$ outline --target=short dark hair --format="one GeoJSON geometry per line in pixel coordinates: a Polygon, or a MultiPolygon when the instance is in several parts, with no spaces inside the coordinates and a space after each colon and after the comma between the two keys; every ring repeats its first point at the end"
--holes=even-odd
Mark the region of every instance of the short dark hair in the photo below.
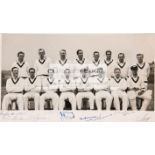
{"type": "Polygon", "coordinates": [[[117,67],[114,69],[114,72],[117,70],[121,71],[121,69],[117,67]]]}
{"type": "Polygon", "coordinates": [[[39,48],[38,51],[40,52],[41,51],[45,52],[46,51],[42,48],[39,48]]]}
{"type": "Polygon", "coordinates": [[[138,66],[136,65],[134,65],[129,68],[132,70],[138,70],[138,66]]]}
{"type": "Polygon", "coordinates": [[[35,68],[29,68],[29,73],[32,69],[35,73],[35,68]]]}
{"type": "Polygon", "coordinates": [[[54,73],[54,69],[53,68],[49,68],[48,70],[48,74],[51,69],[54,73]]]}
{"type": "Polygon", "coordinates": [[[82,68],[80,70],[81,74],[83,72],[89,72],[89,69],[86,67],[82,68]]]}
{"type": "Polygon", "coordinates": [[[70,68],[66,68],[65,70],[64,68],[64,73],[66,70],[71,71],[70,68]]]}
{"type": "Polygon", "coordinates": [[[98,53],[99,55],[99,51],[94,51],[93,54],[98,53]]]}
{"type": "Polygon", "coordinates": [[[106,56],[108,52],[109,53],[112,54],[112,51],[110,50],[106,50],[106,56]]]}
{"type": "Polygon", "coordinates": [[[97,68],[97,71],[101,71],[100,70],[104,71],[105,70],[101,67],[97,68]]]}
{"type": "Polygon", "coordinates": [[[121,55],[125,56],[125,54],[124,53],[120,53],[119,52],[118,57],[121,55]]]}
{"type": "Polygon", "coordinates": [[[20,54],[26,55],[25,54],[23,51],[19,51],[17,54],[18,58],[20,54]]]}
{"type": "Polygon", "coordinates": [[[66,49],[61,49],[60,52],[62,51],[66,52],[66,49]]]}
{"type": "Polygon", "coordinates": [[[145,56],[141,53],[139,53],[135,56],[143,56],[143,57],[145,56]]]}
{"type": "Polygon", "coordinates": [[[79,52],[82,51],[83,53],[83,50],[82,49],[78,49],[76,53],[77,53],[77,56],[79,52]]]}
{"type": "Polygon", "coordinates": [[[12,73],[13,71],[13,70],[17,69],[18,71],[18,67],[12,67],[11,70],[12,73]]]}

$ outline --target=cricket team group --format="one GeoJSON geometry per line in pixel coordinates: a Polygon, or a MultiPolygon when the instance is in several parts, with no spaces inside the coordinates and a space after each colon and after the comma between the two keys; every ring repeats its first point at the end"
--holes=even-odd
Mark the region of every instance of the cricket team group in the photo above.
{"type": "Polygon", "coordinates": [[[32,68],[25,59],[25,52],[21,51],[17,52],[17,60],[12,64],[11,71],[11,77],[6,82],[6,88],[7,94],[3,98],[1,110],[10,110],[30,110],[29,105],[33,100],[34,110],[45,110],[45,105],[48,103],[51,109],[56,110],[65,110],[67,101],[69,104],[70,102],[71,110],[82,110],[85,104],[87,104],[90,110],[111,110],[111,109],[127,111],[128,109],[145,111],[149,105],[152,98],[152,90],[148,90],[148,79],[150,72],[150,67],[148,63],[144,61],[144,55],[141,53],[134,55],[138,61],[133,64],[129,64],[126,60],[125,53],[118,53],[117,60],[114,61],[112,57],[112,51],[109,50],[105,51],[105,58],[101,61],[101,53],[95,50],[92,54],[92,60],[88,61],[84,56],[84,51],[81,49],[76,50],[77,58],[73,61],[68,60],[67,55],[67,51],[63,49],[59,51],[59,60],[52,62],[45,50],[42,48],[38,49],[38,57],[32,68]],[[137,106],[140,102],[140,107],[137,106]]]}

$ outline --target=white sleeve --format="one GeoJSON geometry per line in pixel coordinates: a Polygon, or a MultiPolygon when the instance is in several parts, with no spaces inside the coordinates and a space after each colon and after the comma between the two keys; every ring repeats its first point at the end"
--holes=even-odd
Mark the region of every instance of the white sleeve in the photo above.
{"type": "Polygon", "coordinates": [[[128,78],[127,81],[127,88],[132,89],[133,88],[130,83],[130,78],[128,78]]]}
{"type": "Polygon", "coordinates": [[[24,80],[22,79],[20,79],[20,83],[21,83],[19,87],[18,86],[16,91],[19,92],[23,92],[24,88],[24,80]]]}
{"type": "Polygon", "coordinates": [[[125,79],[122,79],[122,83],[120,87],[120,89],[124,91],[125,90],[127,89],[127,83],[125,79]]]}
{"type": "Polygon", "coordinates": [[[103,86],[103,89],[109,89],[110,85],[109,86],[109,81],[110,80],[106,79],[103,86]]]}
{"type": "Polygon", "coordinates": [[[130,78],[132,75],[131,66],[129,66],[128,75],[130,78]]]}
{"type": "Polygon", "coordinates": [[[86,85],[85,90],[87,91],[91,91],[89,90],[93,89],[93,80],[89,80],[87,84],[86,85]]]}
{"type": "Polygon", "coordinates": [[[28,63],[26,65],[26,70],[28,76],[29,74],[29,69],[30,67],[28,63]]]}
{"type": "Polygon", "coordinates": [[[110,90],[113,91],[119,89],[114,86],[112,85],[114,85],[112,77],[109,82],[110,90]]]}
{"type": "Polygon", "coordinates": [[[59,82],[58,81],[54,82],[51,86],[49,86],[48,90],[51,91],[49,90],[53,91],[56,91],[59,87],[59,82]]]}
{"type": "Polygon", "coordinates": [[[29,91],[30,89],[28,85],[27,79],[28,80],[27,78],[25,81],[24,87],[25,91],[29,91]]]}
{"type": "Polygon", "coordinates": [[[129,74],[130,68],[129,64],[127,64],[127,65],[127,77],[129,77],[130,73],[129,74]]]}
{"type": "Polygon", "coordinates": [[[12,88],[11,83],[9,78],[6,83],[6,91],[9,93],[13,92],[14,89],[12,88]]]}
{"type": "Polygon", "coordinates": [[[107,72],[110,78],[114,76],[114,70],[116,67],[115,63],[113,66],[113,64],[109,66],[107,72]]]}
{"type": "Polygon", "coordinates": [[[60,81],[59,83],[59,87],[60,91],[65,91],[65,88],[63,86],[63,81],[60,81]]]}
{"type": "Polygon", "coordinates": [[[147,84],[147,80],[145,80],[141,79],[141,89],[146,90],[147,90],[147,86],[149,86],[147,84]]]}
{"type": "Polygon", "coordinates": [[[35,92],[39,92],[37,93],[41,92],[41,81],[42,80],[36,79],[37,80],[36,83],[35,92]]]}
{"type": "Polygon", "coordinates": [[[107,72],[107,67],[103,62],[103,69],[105,73],[105,76],[108,77],[107,72]]]}
{"type": "Polygon", "coordinates": [[[111,91],[112,91],[111,86],[112,88],[112,79],[110,79],[109,82],[109,86],[111,91]]]}
{"type": "Polygon", "coordinates": [[[84,87],[80,80],[76,80],[76,86],[78,90],[83,90],[84,88],[84,87]]]}
{"type": "Polygon", "coordinates": [[[50,89],[49,88],[46,82],[46,79],[44,79],[42,83],[42,88],[44,92],[46,92],[50,89]]]}

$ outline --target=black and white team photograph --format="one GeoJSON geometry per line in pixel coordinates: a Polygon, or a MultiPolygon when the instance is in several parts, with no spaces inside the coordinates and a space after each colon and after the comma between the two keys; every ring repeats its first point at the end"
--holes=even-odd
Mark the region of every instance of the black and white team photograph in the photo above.
{"type": "Polygon", "coordinates": [[[44,111],[46,110],[61,111],[67,110],[72,111],[103,111],[154,111],[154,54],[155,48],[153,40],[155,35],[151,34],[78,34],[69,35],[65,34],[2,34],[2,51],[1,55],[2,59],[1,70],[1,100],[0,111],[44,111]]]}

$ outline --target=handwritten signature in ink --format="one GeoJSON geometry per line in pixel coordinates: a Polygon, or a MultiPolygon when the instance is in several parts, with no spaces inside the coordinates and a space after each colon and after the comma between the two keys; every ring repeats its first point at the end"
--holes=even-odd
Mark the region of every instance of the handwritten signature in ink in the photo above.
{"type": "Polygon", "coordinates": [[[112,114],[102,115],[104,116],[100,115],[88,116],[80,117],[79,119],[83,121],[93,121],[102,120],[106,118],[110,117],[114,114],[110,113],[112,114]]]}
{"type": "Polygon", "coordinates": [[[73,112],[65,111],[61,111],[60,114],[60,119],[63,120],[70,120],[75,118],[75,116],[73,112]]]}

